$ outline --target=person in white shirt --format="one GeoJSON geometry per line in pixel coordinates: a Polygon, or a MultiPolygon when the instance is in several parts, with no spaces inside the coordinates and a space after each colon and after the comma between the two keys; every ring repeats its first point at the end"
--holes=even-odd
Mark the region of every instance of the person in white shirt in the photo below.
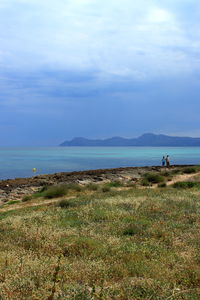
{"type": "Polygon", "coordinates": [[[166,166],[169,167],[170,166],[170,162],[169,155],[167,155],[166,158],[166,166]]]}

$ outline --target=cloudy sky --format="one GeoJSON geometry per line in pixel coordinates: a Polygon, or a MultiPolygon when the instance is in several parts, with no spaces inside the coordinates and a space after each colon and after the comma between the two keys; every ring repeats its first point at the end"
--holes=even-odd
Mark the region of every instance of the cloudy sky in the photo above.
{"type": "Polygon", "coordinates": [[[181,135],[200,136],[200,2],[195,0],[51,0],[0,0],[0,146],[53,146],[73,137],[104,138],[114,136],[135,137],[147,132],[181,135]]]}

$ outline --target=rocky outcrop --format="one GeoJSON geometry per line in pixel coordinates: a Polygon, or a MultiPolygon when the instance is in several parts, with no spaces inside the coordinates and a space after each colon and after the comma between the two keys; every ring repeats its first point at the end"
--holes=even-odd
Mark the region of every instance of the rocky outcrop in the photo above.
{"type": "MultiPolygon", "coordinates": [[[[81,184],[96,183],[105,181],[114,181],[118,180],[127,181],[131,181],[135,182],[146,172],[152,172],[150,171],[160,172],[162,168],[159,166],[153,166],[151,167],[132,167],[109,169],[104,169],[92,170],[76,172],[66,172],[51,174],[35,176],[31,178],[20,178],[5,180],[0,181],[0,201],[5,202],[12,200],[18,200],[23,198],[23,196],[30,194],[40,189],[44,186],[54,185],[58,184],[77,183],[81,184]]],[[[172,166],[169,168],[183,168],[187,166],[172,166]]]]}

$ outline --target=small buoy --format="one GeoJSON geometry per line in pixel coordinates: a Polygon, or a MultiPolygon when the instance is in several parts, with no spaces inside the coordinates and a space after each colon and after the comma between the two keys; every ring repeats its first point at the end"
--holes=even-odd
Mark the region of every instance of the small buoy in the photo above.
{"type": "Polygon", "coordinates": [[[36,168],[33,168],[32,171],[33,172],[35,173],[36,172],[36,168]]]}

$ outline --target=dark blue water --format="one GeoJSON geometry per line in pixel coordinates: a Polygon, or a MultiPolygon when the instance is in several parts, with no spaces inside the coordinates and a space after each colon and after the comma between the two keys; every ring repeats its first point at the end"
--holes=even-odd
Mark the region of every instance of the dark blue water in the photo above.
{"type": "Polygon", "coordinates": [[[66,171],[74,171],[103,168],[110,168],[132,166],[141,166],[160,165],[162,156],[167,154],[170,155],[172,164],[200,164],[200,147],[121,147],[53,147],[49,148],[0,148],[0,179],[14,178],[19,177],[29,177],[33,176],[32,168],[36,168],[37,170],[36,174],[45,174],[66,171]]]}

